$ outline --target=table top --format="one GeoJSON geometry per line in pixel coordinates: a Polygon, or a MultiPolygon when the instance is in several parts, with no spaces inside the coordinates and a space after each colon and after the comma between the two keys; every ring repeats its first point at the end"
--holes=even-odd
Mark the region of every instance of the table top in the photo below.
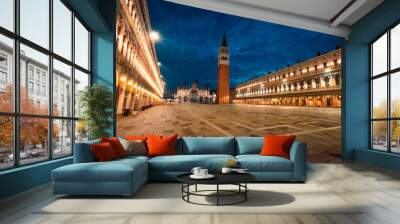
{"type": "Polygon", "coordinates": [[[190,177],[191,173],[187,173],[187,174],[178,175],[177,180],[183,183],[190,184],[227,184],[246,183],[251,182],[255,180],[254,176],[248,173],[229,173],[225,174],[219,173],[212,173],[215,177],[211,179],[194,179],[190,177]]]}

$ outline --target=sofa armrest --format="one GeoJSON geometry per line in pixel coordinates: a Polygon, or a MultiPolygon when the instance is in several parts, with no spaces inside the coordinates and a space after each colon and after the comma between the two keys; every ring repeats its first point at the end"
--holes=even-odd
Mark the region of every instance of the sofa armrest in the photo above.
{"type": "Polygon", "coordinates": [[[100,143],[99,139],[94,141],[91,141],[79,143],[75,143],[74,148],[73,159],[73,163],[78,163],[95,162],[96,160],[91,150],[91,145],[94,144],[100,143]]]}
{"type": "Polygon", "coordinates": [[[294,174],[293,176],[295,181],[304,181],[306,180],[307,168],[307,147],[306,143],[298,142],[294,142],[291,148],[290,155],[290,159],[293,163],[294,169],[294,174]]]}

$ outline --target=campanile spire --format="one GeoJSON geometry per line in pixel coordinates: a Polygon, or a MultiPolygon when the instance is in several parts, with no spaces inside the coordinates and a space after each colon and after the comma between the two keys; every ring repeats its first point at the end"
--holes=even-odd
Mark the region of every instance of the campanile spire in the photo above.
{"type": "Polygon", "coordinates": [[[229,104],[230,102],[229,95],[230,97],[229,78],[229,61],[230,61],[228,44],[226,36],[226,33],[224,32],[223,36],[219,50],[218,57],[218,72],[217,93],[217,100],[216,100],[218,104],[229,104]]]}

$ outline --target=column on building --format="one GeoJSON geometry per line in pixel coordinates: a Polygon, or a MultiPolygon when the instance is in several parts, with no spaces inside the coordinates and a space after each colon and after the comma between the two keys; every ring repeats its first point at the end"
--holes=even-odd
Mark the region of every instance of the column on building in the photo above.
{"type": "Polygon", "coordinates": [[[116,110],[117,115],[122,115],[125,101],[126,87],[126,78],[125,74],[120,74],[120,79],[118,83],[118,94],[117,111],[116,110]]]}
{"type": "Polygon", "coordinates": [[[130,113],[134,113],[135,111],[135,106],[137,99],[136,100],[137,96],[136,94],[133,89],[132,96],[132,101],[130,107],[130,113]]]}
{"type": "Polygon", "coordinates": [[[132,95],[132,93],[130,89],[128,89],[127,94],[126,100],[124,108],[125,110],[129,111],[131,107],[132,95]]]}
{"type": "Polygon", "coordinates": [[[117,29],[116,33],[117,51],[117,103],[116,101],[117,114],[125,114],[124,112],[131,112],[140,110],[144,107],[149,105],[151,100],[149,96],[161,98],[163,94],[165,83],[162,78],[158,65],[157,54],[152,40],[150,40],[149,33],[152,29],[151,27],[147,4],[146,0],[125,0],[119,1],[117,11],[117,29]],[[118,73],[124,73],[123,77],[118,73]],[[147,97],[143,94],[147,92],[147,97]]]}

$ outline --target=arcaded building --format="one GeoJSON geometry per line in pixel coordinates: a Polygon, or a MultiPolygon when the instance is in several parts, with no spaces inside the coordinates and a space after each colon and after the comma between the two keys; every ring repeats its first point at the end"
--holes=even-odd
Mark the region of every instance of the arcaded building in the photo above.
{"type": "Polygon", "coordinates": [[[175,92],[174,97],[175,102],[186,103],[206,103],[204,104],[214,103],[215,99],[215,94],[213,94],[207,86],[203,87],[202,88],[196,80],[195,82],[193,82],[191,86],[187,87],[178,87],[175,92]]]}
{"type": "Polygon", "coordinates": [[[240,84],[235,88],[235,98],[232,103],[243,104],[255,104],[278,105],[304,106],[317,107],[341,107],[341,48],[333,51],[287,67],[240,84]]]}
{"type": "Polygon", "coordinates": [[[125,0],[119,2],[117,9],[117,31],[116,35],[117,57],[116,83],[117,91],[117,115],[123,114],[127,115],[132,112],[141,110],[150,106],[160,104],[163,100],[164,89],[165,83],[161,74],[154,44],[154,40],[150,39],[150,33],[152,32],[149,14],[146,0],[125,0]]]}

